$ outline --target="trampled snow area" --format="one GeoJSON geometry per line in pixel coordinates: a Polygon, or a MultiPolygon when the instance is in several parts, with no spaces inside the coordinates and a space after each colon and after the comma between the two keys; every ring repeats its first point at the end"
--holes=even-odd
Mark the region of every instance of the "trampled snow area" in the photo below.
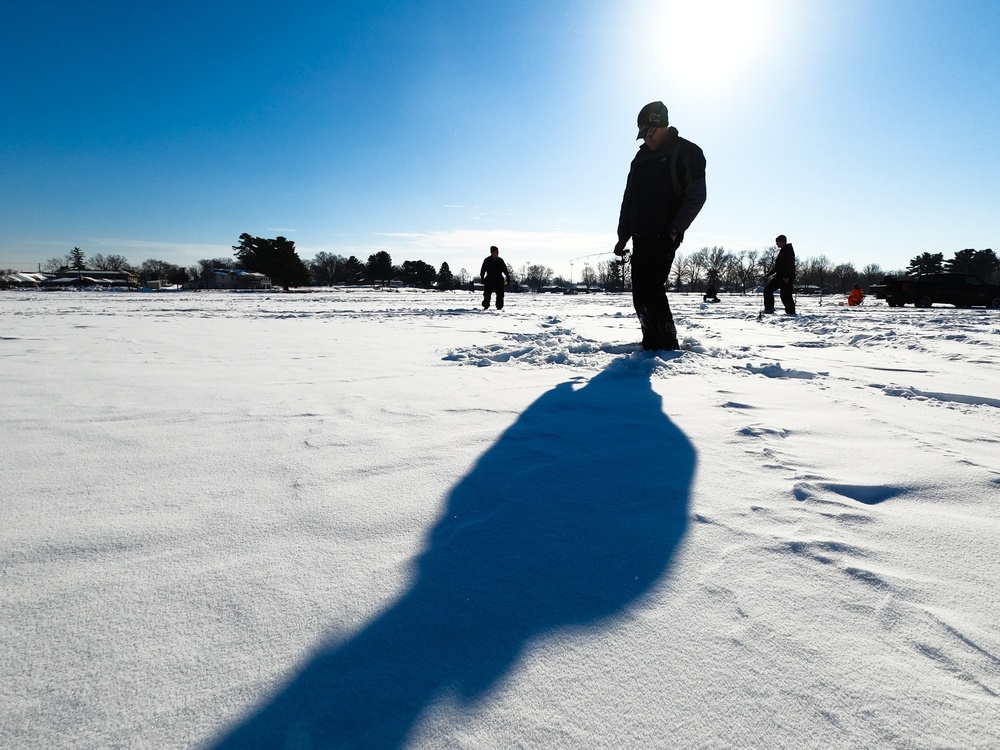
{"type": "Polygon", "coordinates": [[[757,320],[758,296],[703,305],[698,296],[671,295],[684,351],[657,355],[637,351],[638,327],[626,296],[508,295],[507,310],[483,312],[472,294],[343,290],[308,294],[1,293],[0,298],[0,508],[0,746],[7,748],[876,748],[1000,748],[1000,314],[990,310],[850,308],[800,297],[801,316],[757,320]]]}

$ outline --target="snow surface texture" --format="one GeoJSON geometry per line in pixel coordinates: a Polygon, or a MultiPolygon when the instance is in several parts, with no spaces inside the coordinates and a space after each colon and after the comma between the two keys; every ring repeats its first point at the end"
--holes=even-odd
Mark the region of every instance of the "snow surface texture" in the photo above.
{"type": "Polygon", "coordinates": [[[657,355],[637,351],[638,330],[627,296],[508,295],[505,311],[481,311],[475,295],[346,290],[303,294],[0,293],[2,581],[0,592],[0,746],[7,748],[433,748],[1000,747],[1000,437],[1000,315],[988,310],[849,308],[800,297],[800,316],[755,320],[760,298],[731,298],[706,306],[695,296],[671,295],[684,351],[657,355]]]}

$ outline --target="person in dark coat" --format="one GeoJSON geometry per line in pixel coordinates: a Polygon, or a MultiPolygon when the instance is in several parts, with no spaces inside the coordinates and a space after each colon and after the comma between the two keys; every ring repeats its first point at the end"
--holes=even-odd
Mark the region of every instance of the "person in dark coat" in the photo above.
{"type": "Polygon", "coordinates": [[[507,266],[499,254],[497,246],[490,246],[490,256],[484,259],[480,273],[484,288],[484,297],[482,305],[485,310],[490,307],[491,295],[496,294],[496,310],[502,310],[504,305],[504,288],[509,280],[510,276],[507,266]]]}
{"type": "Polygon", "coordinates": [[[787,241],[786,235],[780,235],[774,240],[779,250],[775,260],[774,265],[767,275],[774,275],[764,288],[764,313],[772,315],[775,311],[775,301],[774,294],[776,290],[780,290],[780,297],[786,313],[791,316],[796,314],[794,294],[795,266],[795,256],[793,245],[787,241]]]}
{"type": "Polygon", "coordinates": [[[686,231],[706,201],[705,169],[706,163],[702,150],[692,142],[680,137],[676,128],[669,126],[667,107],[657,100],[643,107],[637,118],[638,135],[644,142],[632,160],[621,207],[614,254],[624,257],[626,243],[632,239],[631,270],[634,306],[642,331],[643,350],[679,350],[677,334],[665,290],[665,286],[674,257],[686,231]]]}

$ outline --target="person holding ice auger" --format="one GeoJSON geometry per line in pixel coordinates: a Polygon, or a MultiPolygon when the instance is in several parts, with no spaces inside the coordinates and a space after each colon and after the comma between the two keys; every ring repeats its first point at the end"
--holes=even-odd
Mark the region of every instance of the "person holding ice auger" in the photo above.
{"type": "Polygon", "coordinates": [[[794,250],[792,244],[788,242],[785,235],[780,235],[774,240],[779,250],[772,268],[766,275],[774,277],[766,284],[763,292],[764,302],[763,314],[775,314],[775,291],[780,289],[780,297],[786,313],[791,316],[796,314],[794,294],[795,267],[796,263],[794,250]]]}

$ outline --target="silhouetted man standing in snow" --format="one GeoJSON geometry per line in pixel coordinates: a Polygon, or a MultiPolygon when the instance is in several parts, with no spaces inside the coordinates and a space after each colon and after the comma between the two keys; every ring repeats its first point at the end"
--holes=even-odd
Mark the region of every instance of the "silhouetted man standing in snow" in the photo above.
{"type": "Polygon", "coordinates": [[[794,295],[794,285],[796,261],[793,247],[784,235],[780,235],[775,239],[775,243],[779,249],[773,268],[767,273],[775,275],[766,285],[763,292],[764,302],[764,313],[772,315],[775,311],[774,291],[780,290],[780,297],[786,313],[790,315],[796,315],[794,295]]]}
{"type": "Polygon", "coordinates": [[[644,350],[675,350],[680,346],[665,290],[665,286],[675,254],[688,228],[706,201],[705,158],[699,146],[679,136],[676,128],[668,126],[668,109],[659,100],[643,107],[638,116],[638,137],[645,141],[632,160],[622,203],[617,233],[618,241],[614,249],[615,255],[624,256],[626,242],[633,240],[631,267],[634,306],[642,329],[642,346],[644,350]]]}
{"type": "Polygon", "coordinates": [[[490,256],[484,259],[480,274],[484,287],[484,297],[482,305],[484,309],[489,309],[491,296],[495,291],[496,297],[496,310],[502,310],[504,305],[504,288],[509,278],[509,271],[503,259],[499,257],[499,249],[495,246],[490,246],[490,256]]]}

